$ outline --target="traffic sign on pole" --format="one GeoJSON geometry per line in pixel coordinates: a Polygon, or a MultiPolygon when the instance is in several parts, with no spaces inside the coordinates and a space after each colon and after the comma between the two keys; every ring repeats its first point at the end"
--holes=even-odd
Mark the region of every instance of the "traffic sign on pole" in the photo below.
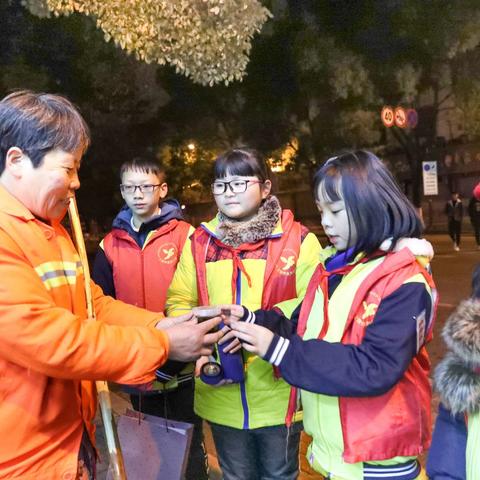
{"type": "Polygon", "coordinates": [[[407,126],[410,128],[415,128],[418,122],[418,114],[416,110],[411,108],[406,110],[406,114],[407,122],[407,126]]]}
{"type": "Polygon", "coordinates": [[[422,163],[423,183],[424,195],[438,195],[438,184],[437,165],[437,161],[424,161],[422,163]]]}
{"type": "Polygon", "coordinates": [[[388,106],[384,106],[381,112],[381,117],[383,125],[388,128],[393,126],[395,122],[394,114],[394,110],[392,107],[388,106]]]}
{"type": "Polygon", "coordinates": [[[396,126],[400,128],[406,128],[407,124],[407,117],[405,109],[402,107],[398,107],[395,109],[394,116],[394,121],[396,126]]]}

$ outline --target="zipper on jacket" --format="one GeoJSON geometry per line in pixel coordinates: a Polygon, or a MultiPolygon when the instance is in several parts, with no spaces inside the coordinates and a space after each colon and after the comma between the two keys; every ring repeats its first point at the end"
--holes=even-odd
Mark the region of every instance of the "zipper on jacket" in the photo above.
{"type": "MultiPolygon", "coordinates": [[[[240,383],[240,392],[242,405],[244,414],[243,429],[249,429],[249,410],[246,391],[245,379],[244,381],[240,383]]],[[[241,306],[241,278],[242,272],[238,268],[237,273],[235,303],[241,306]]]]}
{"type": "Polygon", "coordinates": [[[143,308],[147,308],[146,301],[146,290],[145,283],[146,281],[144,272],[145,270],[144,263],[145,259],[143,247],[140,252],[141,258],[141,267],[142,287],[143,308]]]}

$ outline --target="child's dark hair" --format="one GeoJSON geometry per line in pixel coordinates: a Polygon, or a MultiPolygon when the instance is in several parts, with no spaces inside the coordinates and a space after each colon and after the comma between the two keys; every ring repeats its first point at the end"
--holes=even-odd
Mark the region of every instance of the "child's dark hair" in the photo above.
{"type": "Polygon", "coordinates": [[[423,229],[422,223],[415,209],[381,161],[371,152],[361,150],[352,152],[347,152],[331,158],[317,171],[313,179],[315,196],[318,201],[318,191],[321,189],[322,195],[334,202],[344,200],[349,222],[353,222],[356,229],[358,239],[353,254],[363,251],[369,254],[377,250],[384,240],[392,237],[392,244],[390,248],[393,249],[397,240],[403,237],[419,237],[423,229]]]}
{"type": "Polygon", "coordinates": [[[90,140],[89,129],[81,115],[72,103],[64,97],[54,94],[36,93],[26,90],[22,90],[10,94],[0,101],[0,175],[5,168],[6,154],[11,147],[18,147],[28,156],[36,169],[41,163],[46,153],[57,148],[70,154],[80,148],[83,154],[89,146],[90,140]]]}
{"type": "Polygon", "coordinates": [[[472,277],[472,298],[474,298],[480,300],[480,264],[478,264],[474,270],[472,277]]]}
{"type": "Polygon", "coordinates": [[[213,174],[213,179],[224,178],[228,174],[242,176],[254,176],[263,182],[267,180],[271,179],[271,172],[264,159],[260,156],[258,152],[252,149],[240,147],[242,148],[232,149],[217,157],[214,163],[213,174]]]}
{"type": "Polygon", "coordinates": [[[149,174],[153,174],[157,176],[162,183],[166,181],[166,175],[165,168],[158,162],[153,159],[142,157],[136,157],[131,160],[125,162],[121,165],[120,170],[120,179],[122,182],[123,174],[127,171],[138,171],[149,174]]]}

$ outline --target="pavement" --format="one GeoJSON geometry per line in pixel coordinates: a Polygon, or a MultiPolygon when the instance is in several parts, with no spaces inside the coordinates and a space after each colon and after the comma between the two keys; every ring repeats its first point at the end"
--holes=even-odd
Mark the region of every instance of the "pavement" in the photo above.
{"type": "MultiPolygon", "coordinates": [[[[433,368],[446,352],[440,334],[444,323],[459,301],[470,295],[471,276],[474,266],[480,262],[480,252],[477,248],[473,236],[464,236],[460,246],[461,250],[457,252],[453,250],[453,245],[447,235],[437,234],[425,236],[434,246],[435,256],[432,262],[432,271],[440,296],[437,320],[434,330],[434,337],[428,348],[433,368]]],[[[311,470],[305,458],[305,453],[310,440],[305,433],[302,438],[300,450],[300,471],[299,480],[319,480],[324,478],[311,470]]],[[[208,427],[205,423],[205,433],[207,450],[211,469],[210,480],[221,480],[221,472],[219,468],[214,446],[208,427]]],[[[128,397],[120,392],[113,391],[111,396],[113,409],[116,415],[123,413],[129,405],[128,397]]],[[[101,421],[97,415],[97,442],[103,460],[108,458],[101,421]]],[[[98,480],[106,479],[107,465],[105,460],[98,465],[98,480]]],[[[438,398],[435,394],[432,403],[432,412],[436,413],[438,405],[438,398]]],[[[423,464],[426,458],[421,458],[423,464]]],[[[128,479],[132,480],[143,480],[141,479],[128,479]]]]}

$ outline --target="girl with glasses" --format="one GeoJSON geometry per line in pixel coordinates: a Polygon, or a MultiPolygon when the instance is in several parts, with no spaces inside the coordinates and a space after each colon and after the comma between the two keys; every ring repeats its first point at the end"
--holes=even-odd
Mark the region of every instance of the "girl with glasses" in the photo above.
{"type": "MultiPolygon", "coordinates": [[[[270,170],[256,152],[246,149],[234,149],[222,155],[215,160],[212,192],[219,212],[211,221],[202,223],[184,249],[168,294],[167,307],[168,314],[177,315],[198,305],[210,305],[230,303],[248,305],[251,309],[276,308],[288,317],[299,303],[305,292],[306,286],[319,260],[320,246],[316,237],[294,219],[290,211],[282,209],[277,198],[271,194],[270,170]]],[[[284,422],[288,404],[289,388],[273,367],[257,356],[242,350],[240,354],[243,364],[243,378],[233,384],[230,380],[222,380],[215,385],[207,384],[197,377],[195,389],[195,412],[210,423],[224,480],[242,479],[246,480],[263,479],[294,480],[298,474],[298,451],[301,423],[295,423],[289,434],[284,422]]],[[[197,362],[197,375],[208,358],[197,362]]],[[[234,351],[238,342],[230,345],[230,350],[234,351]]],[[[228,332],[224,338],[230,339],[228,332]]]]}

